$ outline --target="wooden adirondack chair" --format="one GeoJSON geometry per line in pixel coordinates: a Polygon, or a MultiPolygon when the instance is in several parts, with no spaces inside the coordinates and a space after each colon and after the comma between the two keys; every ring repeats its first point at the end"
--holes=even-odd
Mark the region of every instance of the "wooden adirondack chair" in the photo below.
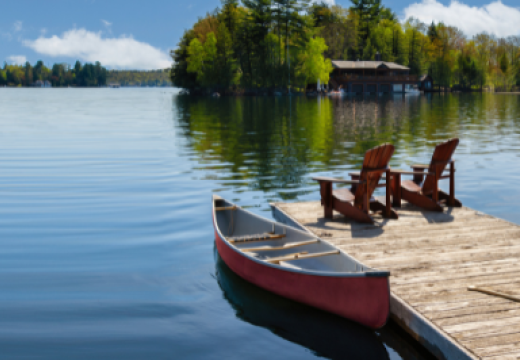
{"type": "Polygon", "coordinates": [[[320,183],[321,202],[324,207],[324,216],[327,218],[333,218],[333,210],[338,211],[346,217],[351,218],[357,221],[367,223],[374,223],[373,218],[369,215],[369,210],[376,211],[382,211],[384,217],[398,219],[397,213],[391,209],[390,194],[390,169],[388,165],[390,159],[394,151],[394,146],[390,144],[385,144],[367,151],[365,155],[362,168],[358,180],[346,180],[324,177],[314,177],[312,178],[320,183]],[[372,197],[373,192],[378,185],[383,173],[386,173],[387,180],[386,185],[386,206],[372,197]],[[353,192],[346,188],[333,190],[332,185],[334,183],[353,184],[353,192]]]}
{"type": "Polygon", "coordinates": [[[455,172],[454,163],[451,158],[459,142],[458,137],[447,141],[436,146],[432,159],[429,165],[412,165],[413,172],[392,169],[391,173],[393,178],[392,189],[394,199],[393,204],[394,207],[400,207],[401,198],[415,205],[429,210],[442,211],[441,202],[446,202],[449,206],[458,207],[462,206],[461,202],[455,198],[455,172]],[[449,195],[438,189],[438,180],[450,178],[450,188],[449,195]],[[401,181],[401,174],[405,174],[414,175],[414,180],[401,181]],[[448,175],[442,175],[448,164],[450,165],[448,175]],[[427,170],[426,174],[423,170],[427,170]]]}

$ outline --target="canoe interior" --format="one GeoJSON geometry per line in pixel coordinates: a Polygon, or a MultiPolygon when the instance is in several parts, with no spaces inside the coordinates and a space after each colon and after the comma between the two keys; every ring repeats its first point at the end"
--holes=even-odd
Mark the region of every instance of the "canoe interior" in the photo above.
{"type": "MultiPolygon", "coordinates": [[[[222,236],[230,246],[240,251],[255,248],[269,248],[287,246],[310,241],[318,241],[314,243],[285,249],[262,251],[263,250],[242,252],[243,255],[270,265],[266,260],[277,258],[296,253],[316,254],[338,250],[336,247],[323,241],[311,234],[286,225],[265,219],[238,207],[234,210],[215,210],[219,208],[231,208],[236,205],[221,198],[215,197],[214,202],[216,224],[222,236]],[[284,234],[285,237],[270,240],[238,242],[232,243],[227,240],[257,235],[264,235],[273,232],[274,223],[274,234],[284,234]]],[[[322,273],[330,275],[347,276],[389,276],[389,272],[372,269],[357,261],[342,251],[338,254],[302,259],[283,261],[272,265],[295,271],[309,272],[318,274],[322,273]]]]}

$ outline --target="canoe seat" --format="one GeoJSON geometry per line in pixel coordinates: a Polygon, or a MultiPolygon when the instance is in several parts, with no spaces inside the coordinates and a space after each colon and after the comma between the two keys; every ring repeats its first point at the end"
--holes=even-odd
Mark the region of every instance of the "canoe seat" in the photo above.
{"type": "Polygon", "coordinates": [[[289,243],[279,246],[268,246],[258,247],[242,248],[240,249],[244,252],[250,252],[267,251],[271,251],[284,250],[302,246],[314,244],[319,242],[318,238],[313,240],[298,242],[289,243]]]}
{"type": "Polygon", "coordinates": [[[227,237],[227,240],[231,243],[242,243],[258,241],[268,241],[270,240],[283,238],[287,235],[283,234],[279,234],[263,233],[261,234],[250,234],[242,236],[231,237],[227,237]]]}

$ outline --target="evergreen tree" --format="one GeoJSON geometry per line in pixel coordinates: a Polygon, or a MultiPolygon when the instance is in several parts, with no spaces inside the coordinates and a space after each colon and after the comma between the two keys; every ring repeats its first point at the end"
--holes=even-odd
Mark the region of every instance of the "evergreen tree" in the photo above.
{"type": "Polygon", "coordinates": [[[271,27],[272,17],[272,0],[243,0],[243,4],[248,10],[246,20],[249,24],[249,34],[248,39],[251,45],[251,54],[250,61],[252,81],[262,87],[266,85],[266,81],[269,69],[268,69],[266,60],[267,51],[265,41],[264,41],[271,27]]]}
{"type": "Polygon", "coordinates": [[[195,34],[193,30],[185,31],[178,44],[177,49],[171,51],[170,54],[173,60],[173,64],[170,72],[172,84],[177,87],[191,89],[195,88],[197,85],[197,75],[193,72],[188,72],[188,48],[192,40],[196,38],[195,34]]]}
{"type": "Polygon", "coordinates": [[[509,62],[505,53],[504,52],[500,58],[499,65],[500,69],[502,72],[502,74],[506,75],[508,71],[509,67],[509,62]]]}
{"type": "Polygon", "coordinates": [[[381,0],[350,0],[353,4],[351,10],[357,14],[359,18],[360,27],[359,30],[360,44],[359,42],[360,49],[364,49],[368,40],[370,37],[371,31],[375,24],[379,21],[382,8],[381,4],[381,0]]]}
{"type": "Polygon", "coordinates": [[[431,42],[436,41],[434,40],[438,39],[438,36],[436,27],[433,21],[432,21],[431,25],[428,28],[427,35],[430,39],[431,42]]]}
{"type": "Polygon", "coordinates": [[[375,55],[376,51],[372,45],[370,39],[368,39],[364,48],[363,47],[362,59],[365,60],[374,60],[375,55]]]}
{"type": "Polygon", "coordinates": [[[232,38],[224,22],[221,22],[218,29],[217,38],[217,61],[219,72],[219,80],[220,85],[227,89],[232,85],[234,85],[238,82],[236,70],[237,70],[236,63],[232,46],[232,38]]]}
{"type": "Polygon", "coordinates": [[[28,62],[26,62],[25,67],[25,86],[29,86],[34,82],[33,73],[33,69],[30,63],[28,62]]]}

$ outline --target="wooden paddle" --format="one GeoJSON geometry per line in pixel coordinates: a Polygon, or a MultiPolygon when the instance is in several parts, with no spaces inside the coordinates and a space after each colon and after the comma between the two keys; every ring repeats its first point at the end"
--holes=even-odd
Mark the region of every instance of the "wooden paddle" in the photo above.
{"type": "Polygon", "coordinates": [[[476,291],[491,295],[500,297],[514,301],[519,302],[520,302],[520,298],[510,295],[498,292],[492,290],[474,286],[468,286],[467,290],[472,291],[476,291]]]}

